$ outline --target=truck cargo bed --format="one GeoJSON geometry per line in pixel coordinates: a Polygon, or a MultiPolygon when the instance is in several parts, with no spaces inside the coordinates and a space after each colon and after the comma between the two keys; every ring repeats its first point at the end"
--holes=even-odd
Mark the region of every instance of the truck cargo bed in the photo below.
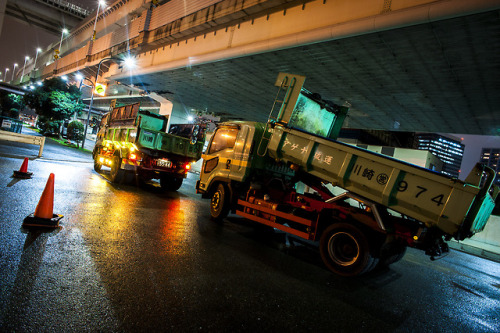
{"type": "Polygon", "coordinates": [[[304,171],[370,200],[424,223],[429,227],[435,226],[458,239],[462,239],[482,230],[494,206],[494,202],[486,189],[444,175],[359,148],[298,130],[277,125],[273,127],[268,147],[269,156],[287,163],[292,163],[301,167],[304,171]]]}
{"type": "Polygon", "coordinates": [[[147,129],[140,130],[140,132],[136,142],[137,148],[145,148],[153,150],[159,150],[163,152],[180,156],[191,160],[192,161],[196,161],[201,158],[202,151],[204,142],[201,141],[191,144],[190,139],[188,138],[171,134],[147,129]]]}

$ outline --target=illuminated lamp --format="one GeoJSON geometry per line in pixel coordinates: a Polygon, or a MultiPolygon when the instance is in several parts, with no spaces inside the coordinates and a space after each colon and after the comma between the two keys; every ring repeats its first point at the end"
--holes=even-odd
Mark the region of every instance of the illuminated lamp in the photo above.
{"type": "Polygon", "coordinates": [[[106,85],[101,83],[96,83],[94,93],[100,96],[104,96],[106,91],[106,85]]]}

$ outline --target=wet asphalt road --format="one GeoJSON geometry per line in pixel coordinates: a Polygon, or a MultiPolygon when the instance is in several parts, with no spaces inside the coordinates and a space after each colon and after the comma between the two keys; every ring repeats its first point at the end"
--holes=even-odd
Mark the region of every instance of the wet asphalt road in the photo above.
{"type": "Polygon", "coordinates": [[[35,173],[31,180],[13,180],[12,172],[19,169],[25,156],[36,156],[37,147],[0,141],[0,332],[191,332],[195,331],[230,332],[494,332],[500,332],[500,264],[453,250],[446,258],[432,262],[422,252],[410,249],[404,259],[387,269],[359,278],[346,279],[335,276],[324,268],[315,250],[305,246],[285,247],[285,235],[263,232],[247,221],[231,214],[221,225],[209,221],[208,202],[196,195],[194,187],[197,175],[191,174],[178,192],[162,193],[154,183],[147,188],[110,184],[105,170],[101,175],[93,171],[90,155],[65,148],[47,142],[43,158],[29,160],[28,171],[35,173]],[[50,173],[55,173],[54,213],[64,215],[60,229],[45,233],[25,230],[21,226],[24,218],[34,211],[50,173]]]}

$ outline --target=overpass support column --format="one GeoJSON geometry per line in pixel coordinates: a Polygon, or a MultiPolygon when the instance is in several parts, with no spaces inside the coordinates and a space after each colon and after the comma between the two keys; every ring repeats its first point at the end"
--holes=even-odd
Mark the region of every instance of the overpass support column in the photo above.
{"type": "Polygon", "coordinates": [[[160,107],[159,114],[168,117],[168,121],[166,130],[168,131],[171,123],[173,110],[173,103],[167,99],[156,93],[150,93],[149,96],[152,99],[160,103],[160,107]]]}

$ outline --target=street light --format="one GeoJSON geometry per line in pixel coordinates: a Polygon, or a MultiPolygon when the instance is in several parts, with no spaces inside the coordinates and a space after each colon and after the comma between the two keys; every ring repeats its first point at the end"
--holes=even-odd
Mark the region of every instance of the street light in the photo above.
{"type": "Polygon", "coordinates": [[[7,73],[9,70],[9,68],[5,68],[5,72],[3,81],[6,82],[6,79],[7,73]]]}
{"type": "Polygon", "coordinates": [[[103,6],[104,8],[105,4],[105,1],[101,0],[99,1],[98,2],[98,6],[96,14],[96,16],[93,29],[93,34],[91,40],[95,40],[96,34],[96,27],[99,11],[100,7],[103,6]]]}
{"type": "Polygon", "coordinates": [[[57,70],[58,59],[59,59],[61,52],[62,43],[64,34],[68,33],[68,31],[67,29],[63,29],[61,35],[60,43],[59,44],[59,48],[55,50],[55,56],[54,54],[55,62],[55,69],[57,70]]]}
{"type": "Polygon", "coordinates": [[[12,77],[11,82],[14,80],[15,69],[18,65],[16,62],[13,67],[12,77]]]}
{"type": "MultiPolygon", "coordinates": [[[[131,57],[127,57],[124,59],[119,58],[115,57],[109,57],[103,59],[99,62],[93,86],[95,88],[95,85],[97,82],[100,70],[101,64],[105,61],[109,60],[114,61],[118,63],[125,63],[128,67],[132,68],[135,65],[132,58],[131,57]]],[[[89,122],[90,118],[90,114],[92,109],[94,96],[94,89],[92,89],[91,98],[89,105],[86,124],[85,125],[84,136],[82,144],[82,149],[84,148],[88,127],[89,122]]]]}
{"type": "Polygon", "coordinates": [[[24,62],[22,74],[20,82],[22,82],[24,75],[26,64],[27,60],[31,59],[28,57],[30,56],[26,56],[25,58],[25,62],[24,62]]]}
{"type": "MultiPolygon", "coordinates": [[[[37,48],[36,50],[36,54],[34,62],[33,68],[31,72],[34,72],[32,71],[36,69],[36,67],[37,59],[38,55],[42,50],[41,48],[37,48]]],[[[31,77],[31,74],[30,75],[31,77]]]]}
{"type": "Polygon", "coordinates": [[[68,30],[67,29],[63,29],[61,34],[60,45],[59,43],[59,47],[58,49],[60,54],[61,50],[62,42],[64,34],[68,33],[68,30]]]}

